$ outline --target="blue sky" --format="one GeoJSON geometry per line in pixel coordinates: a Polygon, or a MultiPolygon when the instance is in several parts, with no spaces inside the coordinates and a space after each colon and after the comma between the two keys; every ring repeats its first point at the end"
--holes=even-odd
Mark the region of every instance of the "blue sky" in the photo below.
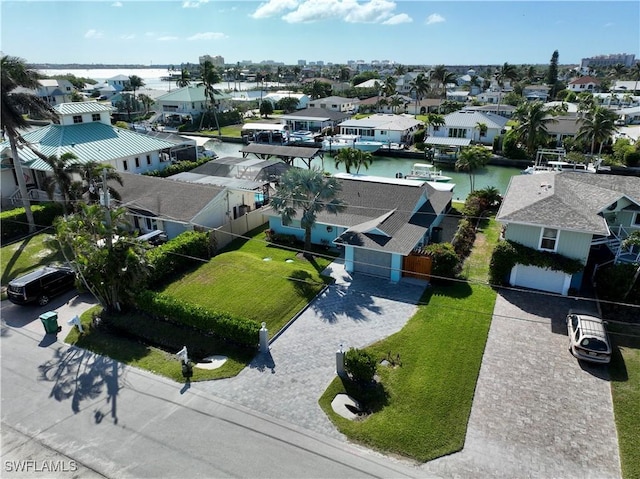
{"type": "Polygon", "coordinates": [[[345,63],[349,60],[386,60],[407,65],[462,64],[548,64],[554,50],[558,50],[560,64],[578,64],[581,58],[600,54],[631,53],[640,58],[640,1],[494,1],[310,0],[223,1],[215,0],[153,1],[1,1],[1,47],[3,54],[21,57],[32,63],[179,64],[183,62],[197,63],[199,55],[222,55],[226,62],[272,60],[292,65],[299,60],[345,63]]]}

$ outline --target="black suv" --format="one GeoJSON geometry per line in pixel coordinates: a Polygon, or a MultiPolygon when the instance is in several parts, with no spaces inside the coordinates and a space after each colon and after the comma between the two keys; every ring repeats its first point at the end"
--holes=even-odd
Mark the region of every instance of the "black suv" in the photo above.
{"type": "Polygon", "coordinates": [[[74,271],[68,267],[46,266],[14,279],[9,282],[7,290],[8,299],[13,303],[20,304],[36,303],[41,306],[47,305],[51,297],[58,295],[70,290],[74,287],[76,277],[74,271]]]}

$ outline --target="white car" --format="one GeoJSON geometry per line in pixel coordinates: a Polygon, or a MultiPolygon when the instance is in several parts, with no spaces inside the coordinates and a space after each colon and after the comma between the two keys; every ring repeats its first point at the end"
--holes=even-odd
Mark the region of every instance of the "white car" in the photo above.
{"type": "Polygon", "coordinates": [[[606,364],[610,363],[612,351],[607,333],[602,319],[594,315],[570,310],[566,319],[570,345],[568,350],[578,359],[595,363],[606,364]]]}

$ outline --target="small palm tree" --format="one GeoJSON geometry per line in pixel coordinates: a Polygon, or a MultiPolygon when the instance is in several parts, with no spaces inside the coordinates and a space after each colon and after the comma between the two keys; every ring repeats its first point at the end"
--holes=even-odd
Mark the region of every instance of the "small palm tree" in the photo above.
{"type": "Polygon", "coordinates": [[[39,80],[41,76],[37,71],[28,67],[23,59],[4,55],[1,59],[0,72],[1,76],[0,85],[1,99],[0,124],[4,135],[8,138],[17,181],[29,228],[29,232],[35,232],[35,223],[28,194],[22,163],[18,154],[18,147],[27,146],[39,157],[46,158],[36,149],[31,147],[24,139],[20,131],[28,129],[29,125],[23,114],[28,112],[36,117],[50,120],[58,124],[58,115],[45,100],[32,94],[17,92],[18,87],[35,91],[40,85],[39,80]]]}
{"type": "Polygon", "coordinates": [[[591,155],[593,155],[595,148],[595,144],[599,142],[599,154],[601,153],[604,144],[616,131],[615,121],[617,117],[616,113],[603,106],[594,106],[585,116],[579,119],[579,128],[576,137],[577,140],[591,140],[591,155]]]}
{"type": "Polygon", "coordinates": [[[547,124],[558,122],[555,118],[549,115],[545,108],[543,103],[538,100],[533,102],[524,102],[515,109],[513,117],[519,122],[514,128],[514,132],[518,141],[526,146],[526,150],[530,157],[533,157],[538,147],[545,145],[547,143],[549,136],[547,129],[547,124]]]}
{"type": "Polygon", "coordinates": [[[45,180],[44,184],[44,188],[51,200],[53,200],[57,189],[63,197],[62,205],[64,214],[66,215],[70,202],[74,180],[72,175],[79,172],[77,166],[78,158],[73,152],[66,152],[59,157],[55,155],[49,156],[45,161],[52,170],[52,176],[48,176],[45,180]]]}
{"type": "Polygon", "coordinates": [[[479,136],[478,140],[479,142],[481,137],[486,135],[488,128],[487,124],[482,122],[477,122],[475,128],[478,130],[479,136]]]}
{"type": "Polygon", "coordinates": [[[341,189],[340,184],[335,177],[325,177],[322,171],[316,168],[307,170],[296,168],[291,168],[281,176],[279,185],[275,195],[272,199],[271,206],[280,214],[283,225],[290,225],[300,213],[300,225],[305,232],[304,237],[304,245],[305,255],[308,255],[311,248],[311,232],[316,222],[318,213],[325,211],[335,214],[345,209],[346,205],[338,196],[341,189]]]}
{"type": "Polygon", "coordinates": [[[455,164],[455,169],[461,171],[465,171],[468,173],[470,181],[470,190],[471,192],[475,191],[475,171],[480,168],[484,167],[489,161],[491,157],[491,153],[485,148],[481,146],[470,146],[462,149],[455,164]]]}
{"type": "Polygon", "coordinates": [[[140,94],[138,98],[140,102],[141,102],[145,109],[145,115],[149,113],[151,105],[153,105],[155,102],[151,97],[145,94],[140,94]]]}
{"type": "Polygon", "coordinates": [[[429,89],[429,84],[427,79],[424,73],[419,73],[416,78],[410,81],[410,92],[415,95],[415,115],[418,116],[418,103],[427,93],[429,89]]]}
{"type": "MultiPolygon", "coordinates": [[[[197,86],[204,86],[205,97],[207,100],[207,108],[213,111],[215,121],[219,136],[221,135],[221,131],[217,115],[217,106],[215,96],[217,92],[213,86],[221,81],[221,75],[210,60],[205,60],[200,68],[201,79],[197,86]]],[[[203,114],[201,121],[200,128],[202,128],[203,114]]]]}
{"type": "Polygon", "coordinates": [[[180,75],[177,79],[176,82],[176,86],[179,88],[183,88],[190,85],[191,81],[191,79],[189,70],[184,67],[180,69],[180,75]]]}
{"type": "Polygon", "coordinates": [[[497,114],[499,114],[501,104],[502,96],[502,91],[506,80],[514,81],[518,78],[517,74],[517,70],[515,66],[505,62],[502,66],[497,69],[494,75],[494,77],[500,89],[498,97],[497,114]]]}
{"type": "Polygon", "coordinates": [[[135,103],[136,96],[136,92],[137,90],[145,85],[145,83],[142,78],[136,75],[133,75],[129,76],[128,84],[131,89],[132,89],[134,102],[135,103]]]}
{"type": "Polygon", "coordinates": [[[339,169],[340,165],[344,165],[346,173],[350,174],[352,168],[357,166],[356,154],[354,153],[359,150],[357,150],[354,148],[341,148],[335,158],[335,168],[339,169]]]}

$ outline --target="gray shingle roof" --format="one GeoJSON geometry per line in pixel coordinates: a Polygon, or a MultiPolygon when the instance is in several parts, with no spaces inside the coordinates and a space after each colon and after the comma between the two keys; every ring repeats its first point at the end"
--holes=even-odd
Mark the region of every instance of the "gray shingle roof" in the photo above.
{"type": "Polygon", "coordinates": [[[153,216],[164,218],[174,221],[188,223],[220,194],[224,191],[224,188],[203,184],[189,183],[168,179],[128,173],[120,173],[123,180],[123,187],[114,181],[108,183],[122,196],[121,204],[125,207],[146,212],[153,216]]]}
{"type": "Polygon", "coordinates": [[[448,191],[437,191],[427,183],[416,183],[412,185],[387,182],[376,182],[353,179],[338,178],[342,189],[339,196],[347,205],[346,210],[336,215],[324,212],[318,214],[318,223],[342,226],[349,229],[338,239],[340,243],[376,250],[398,253],[405,255],[411,252],[427,231],[428,227],[437,217],[434,207],[438,213],[442,213],[451,200],[452,193],[448,191]],[[433,201],[416,210],[416,207],[425,196],[433,201]]]}
{"type": "Polygon", "coordinates": [[[607,207],[624,196],[640,204],[640,178],[632,177],[570,172],[550,172],[530,175],[520,175],[512,177],[496,220],[506,223],[515,223],[547,226],[561,229],[586,232],[601,235],[608,235],[609,231],[605,219],[598,214],[607,207]]]}

